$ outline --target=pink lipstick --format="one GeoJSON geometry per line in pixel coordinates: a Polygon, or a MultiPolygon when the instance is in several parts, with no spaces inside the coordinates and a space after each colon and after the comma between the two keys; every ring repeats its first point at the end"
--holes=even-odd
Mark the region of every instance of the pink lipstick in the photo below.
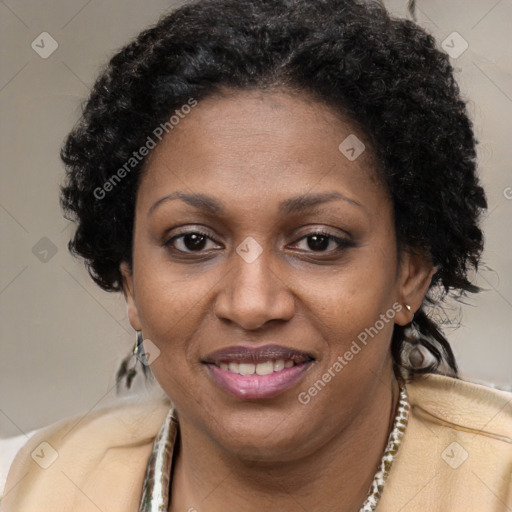
{"type": "Polygon", "coordinates": [[[243,346],[239,345],[219,350],[211,354],[202,361],[206,366],[211,377],[222,389],[237,398],[248,400],[258,400],[271,398],[293,387],[311,365],[314,359],[311,355],[301,351],[277,345],[253,346],[243,346]]]}

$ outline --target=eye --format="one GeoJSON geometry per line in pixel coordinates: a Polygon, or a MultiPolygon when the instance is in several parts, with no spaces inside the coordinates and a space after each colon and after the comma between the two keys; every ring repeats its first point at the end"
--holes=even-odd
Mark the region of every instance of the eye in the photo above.
{"type": "Polygon", "coordinates": [[[190,253],[193,252],[201,252],[205,250],[218,248],[218,246],[208,234],[197,230],[195,231],[188,231],[174,236],[164,243],[165,246],[170,247],[180,252],[190,253]],[[213,247],[208,247],[209,241],[213,247]]]}
{"type": "Polygon", "coordinates": [[[324,231],[316,231],[301,238],[297,243],[303,243],[302,250],[309,252],[335,252],[354,245],[352,241],[338,237],[324,231]]]}

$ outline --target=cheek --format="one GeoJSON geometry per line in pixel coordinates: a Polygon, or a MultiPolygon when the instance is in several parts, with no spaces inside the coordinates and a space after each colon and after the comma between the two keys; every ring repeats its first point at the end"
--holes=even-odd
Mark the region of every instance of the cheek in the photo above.
{"type": "Polygon", "coordinates": [[[182,352],[186,347],[187,338],[194,331],[205,308],[205,298],[208,293],[208,284],[206,279],[192,279],[184,272],[175,272],[163,256],[160,249],[136,238],[133,264],[136,305],[144,338],[149,339],[156,344],[161,353],[159,358],[152,366],[153,372],[165,362],[172,362],[179,355],[180,360],[183,356],[182,352]]]}
{"type": "Polygon", "coordinates": [[[212,285],[211,281],[215,277],[206,271],[202,275],[192,274],[186,266],[173,264],[169,259],[165,248],[158,245],[149,235],[149,231],[145,226],[135,231],[134,255],[133,262],[136,305],[143,328],[145,337],[153,336],[156,342],[165,344],[169,340],[176,338],[175,334],[186,331],[186,326],[196,321],[199,314],[204,308],[205,300],[212,285]]]}
{"type": "Polygon", "coordinates": [[[353,383],[370,375],[379,373],[390,356],[390,342],[394,327],[394,318],[399,305],[395,303],[396,265],[394,254],[380,251],[360,251],[358,255],[343,268],[331,273],[328,277],[320,280],[313,277],[303,278],[301,287],[308,321],[319,334],[323,344],[323,360],[319,362],[323,370],[339,374],[342,365],[345,384],[353,383]],[[336,369],[332,366],[337,362],[336,369]]]}
{"type": "Polygon", "coordinates": [[[381,257],[376,251],[358,251],[347,264],[337,269],[329,269],[324,275],[305,272],[294,277],[295,282],[301,282],[300,289],[297,294],[303,297],[303,302],[315,313],[321,318],[323,323],[333,326],[333,333],[340,335],[355,335],[357,331],[374,323],[381,313],[385,313],[387,309],[391,307],[395,296],[396,278],[396,260],[392,257],[381,257]]]}
{"type": "Polygon", "coordinates": [[[202,318],[208,310],[208,297],[211,286],[209,279],[192,279],[176,278],[176,275],[169,276],[162,272],[152,272],[145,268],[139,275],[137,290],[137,306],[145,337],[153,338],[155,343],[165,349],[172,344],[175,349],[176,345],[183,344],[199,324],[202,318]]]}
{"type": "Polygon", "coordinates": [[[144,338],[149,339],[157,346],[160,352],[158,356],[151,365],[151,370],[156,379],[173,401],[182,395],[185,400],[192,399],[197,401],[197,397],[192,397],[191,371],[195,372],[198,362],[193,351],[195,345],[191,341],[195,336],[207,311],[207,299],[208,289],[204,280],[167,279],[161,273],[149,275],[146,272],[140,280],[138,307],[144,338]]]}

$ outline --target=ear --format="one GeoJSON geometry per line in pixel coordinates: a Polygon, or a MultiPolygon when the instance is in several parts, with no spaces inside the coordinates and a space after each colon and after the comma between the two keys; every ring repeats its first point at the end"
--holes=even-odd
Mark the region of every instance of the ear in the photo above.
{"type": "Polygon", "coordinates": [[[123,292],[127,305],[128,316],[131,326],[137,331],[142,329],[141,326],[138,310],[136,304],[134,292],[133,272],[129,264],[124,261],[120,266],[123,282],[123,292]]]}
{"type": "Polygon", "coordinates": [[[403,307],[395,316],[395,323],[402,325],[408,325],[412,320],[414,313],[420,308],[431,282],[433,276],[438,269],[432,265],[429,257],[425,254],[408,250],[403,250],[398,280],[398,300],[403,307]],[[406,304],[410,306],[411,310],[408,310],[405,306],[406,304]]]}

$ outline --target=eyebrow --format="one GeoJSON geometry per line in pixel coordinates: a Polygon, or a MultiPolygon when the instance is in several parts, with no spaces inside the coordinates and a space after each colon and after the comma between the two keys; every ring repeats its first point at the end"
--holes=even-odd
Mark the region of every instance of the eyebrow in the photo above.
{"type": "MultiPolygon", "coordinates": [[[[299,213],[324,203],[335,200],[341,200],[359,207],[364,207],[357,201],[347,197],[338,192],[323,192],[325,193],[305,194],[286,199],[279,204],[278,210],[281,215],[285,215],[293,213],[299,213]]],[[[162,204],[172,200],[179,199],[188,204],[196,208],[211,214],[221,214],[225,213],[225,209],[221,202],[214,198],[205,194],[197,193],[190,194],[178,191],[159,198],[150,208],[148,212],[148,216],[152,214],[154,210],[162,204]]]]}
{"type": "Polygon", "coordinates": [[[154,203],[150,208],[148,212],[149,217],[155,209],[162,204],[172,200],[179,199],[196,208],[212,214],[224,213],[224,209],[221,203],[214,198],[201,193],[188,194],[180,191],[176,191],[161,198],[154,203]]]}
{"type": "Polygon", "coordinates": [[[325,192],[323,193],[299,195],[285,200],[279,206],[279,213],[284,214],[299,213],[303,211],[333,200],[341,200],[357,206],[362,207],[360,203],[353,199],[351,199],[338,192],[325,192]]]}

